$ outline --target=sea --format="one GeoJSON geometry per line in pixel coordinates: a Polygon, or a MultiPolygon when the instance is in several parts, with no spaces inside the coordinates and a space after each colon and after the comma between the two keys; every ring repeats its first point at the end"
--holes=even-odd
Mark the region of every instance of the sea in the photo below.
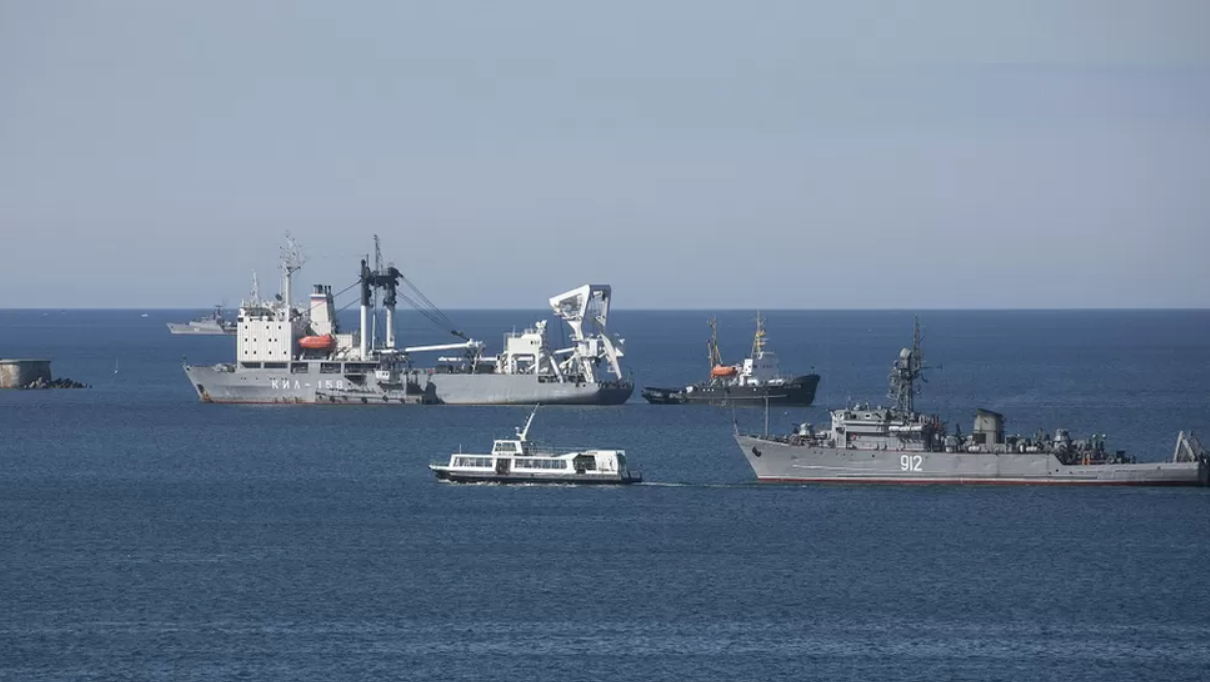
{"type": "MultiPolygon", "coordinates": [[[[528,407],[207,405],[199,402],[180,365],[232,360],[234,338],[170,336],[164,324],[200,315],[194,310],[4,310],[0,312],[0,357],[50,357],[55,374],[89,384],[86,390],[0,391],[0,680],[554,680],[563,681],[830,680],[1208,680],[1210,672],[1210,489],[799,485],[757,484],[731,434],[765,429],[764,409],[647,405],[637,394],[623,407],[540,407],[530,435],[554,444],[624,448],[646,482],[614,487],[461,485],[436,482],[426,465],[461,449],[481,452],[526,420],[528,407]]],[[[1180,429],[1210,433],[1210,311],[790,311],[764,310],[769,345],[787,372],[821,374],[816,407],[769,410],[768,429],[784,432],[797,422],[827,423],[827,409],[855,401],[886,404],[887,372],[919,315],[928,370],[916,404],[968,432],[978,407],[1004,412],[1010,433],[1069,428],[1077,438],[1096,433],[1145,462],[1170,458],[1180,429]]],[[[755,311],[620,311],[611,314],[610,329],[626,340],[623,365],[639,386],[680,386],[706,377],[709,317],[717,317],[723,356],[736,362],[751,350],[755,311]]],[[[542,311],[447,311],[461,330],[499,350],[502,333],[544,318],[542,311]]],[[[416,314],[403,314],[399,334],[407,344],[443,342],[450,337],[416,314]]]]}

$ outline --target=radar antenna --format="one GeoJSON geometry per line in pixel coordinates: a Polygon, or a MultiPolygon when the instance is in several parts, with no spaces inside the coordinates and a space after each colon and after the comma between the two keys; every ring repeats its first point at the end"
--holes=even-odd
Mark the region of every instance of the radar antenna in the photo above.
{"type": "Polygon", "coordinates": [[[923,358],[921,343],[922,339],[918,317],[917,315],[914,325],[913,344],[912,348],[906,348],[902,349],[890,372],[888,397],[895,400],[896,407],[902,414],[914,414],[914,396],[920,391],[914,382],[918,379],[923,380],[923,372],[926,367],[923,358]]]}

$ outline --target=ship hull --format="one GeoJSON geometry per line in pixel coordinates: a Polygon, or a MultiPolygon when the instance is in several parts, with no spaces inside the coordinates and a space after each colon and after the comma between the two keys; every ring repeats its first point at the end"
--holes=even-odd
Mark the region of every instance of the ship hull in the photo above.
{"type": "Polygon", "coordinates": [[[485,405],[621,405],[633,394],[633,385],[627,382],[609,383],[564,383],[541,381],[534,375],[465,374],[447,374],[412,371],[401,382],[381,383],[371,375],[316,374],[312,372],[293,373],[285,369],[248,369],[230,371],[214,367],[190,366],[185,368],[186,374],[202,402],[225,403],[408,405],[413,404],[485,405]]]}
{"type": "Polygon", "coordinates": [[[652,404],[696,404],[746,407],[781,406],[808,407],[813,404],[820,379],[818,375],[811,374],[796,377],[785,384],[770,386],[729,386],[722,384],[700,384],[680,389],[647,387],[642,390],[642,397],[652,404]]]}
{"type": "Polygon", "coordinates": [[[736,441],[760,482],[771,483],[956,484],[1115,485],[1158,486],[1210,486],[1210,468],[1205,461],[1114,464],[1063,465],[1052,453],[999,454],[977,453],[913,452],[824,448],[792,444],[737,434],[736,441]]]}
{"type": "Polygon", "coordinates": [[[236,333],[236,328],[224,329],[216,325],[211,326],[199,325],[193,325],[185,323],[166,323],[171,334],[176,335],[215,335],[234,336],[236,333]]]}

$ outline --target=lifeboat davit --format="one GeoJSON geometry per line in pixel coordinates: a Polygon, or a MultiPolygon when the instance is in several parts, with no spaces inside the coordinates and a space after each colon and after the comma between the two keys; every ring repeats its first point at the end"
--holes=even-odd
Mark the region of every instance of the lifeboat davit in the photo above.
{"type": "Polygon", "coordinates": [[[714,366],[711,371],[711,377],[729,377],[737,374],[737,369],[732,366],[723,366],[714,366]]]}
{"type": "Polygon", "coordinates": [[[299,346],[305,349],[312,350],[330,350],[334,348],[336,344],[335,338],[330,335],[310,336],[302,337],[299,341],[299,346]]]}

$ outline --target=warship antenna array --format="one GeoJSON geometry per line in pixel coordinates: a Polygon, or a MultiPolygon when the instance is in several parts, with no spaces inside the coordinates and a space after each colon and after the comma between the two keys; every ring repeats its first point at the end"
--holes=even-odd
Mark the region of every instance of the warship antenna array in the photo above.
{"type": "Polygon", "coordinates": [[[898,410],[905,414],[914,414],[914,396],[920,391],[915,383],[917,379],[923,380],[923,372],[926,367],[924,362],[921,344],[922,340],[918,316],[916,316],[914,324],[913,347],[902,349],[892,368],[889,378],[889,386],[888,397],[895,400],[895,404],[898,410]]]}

